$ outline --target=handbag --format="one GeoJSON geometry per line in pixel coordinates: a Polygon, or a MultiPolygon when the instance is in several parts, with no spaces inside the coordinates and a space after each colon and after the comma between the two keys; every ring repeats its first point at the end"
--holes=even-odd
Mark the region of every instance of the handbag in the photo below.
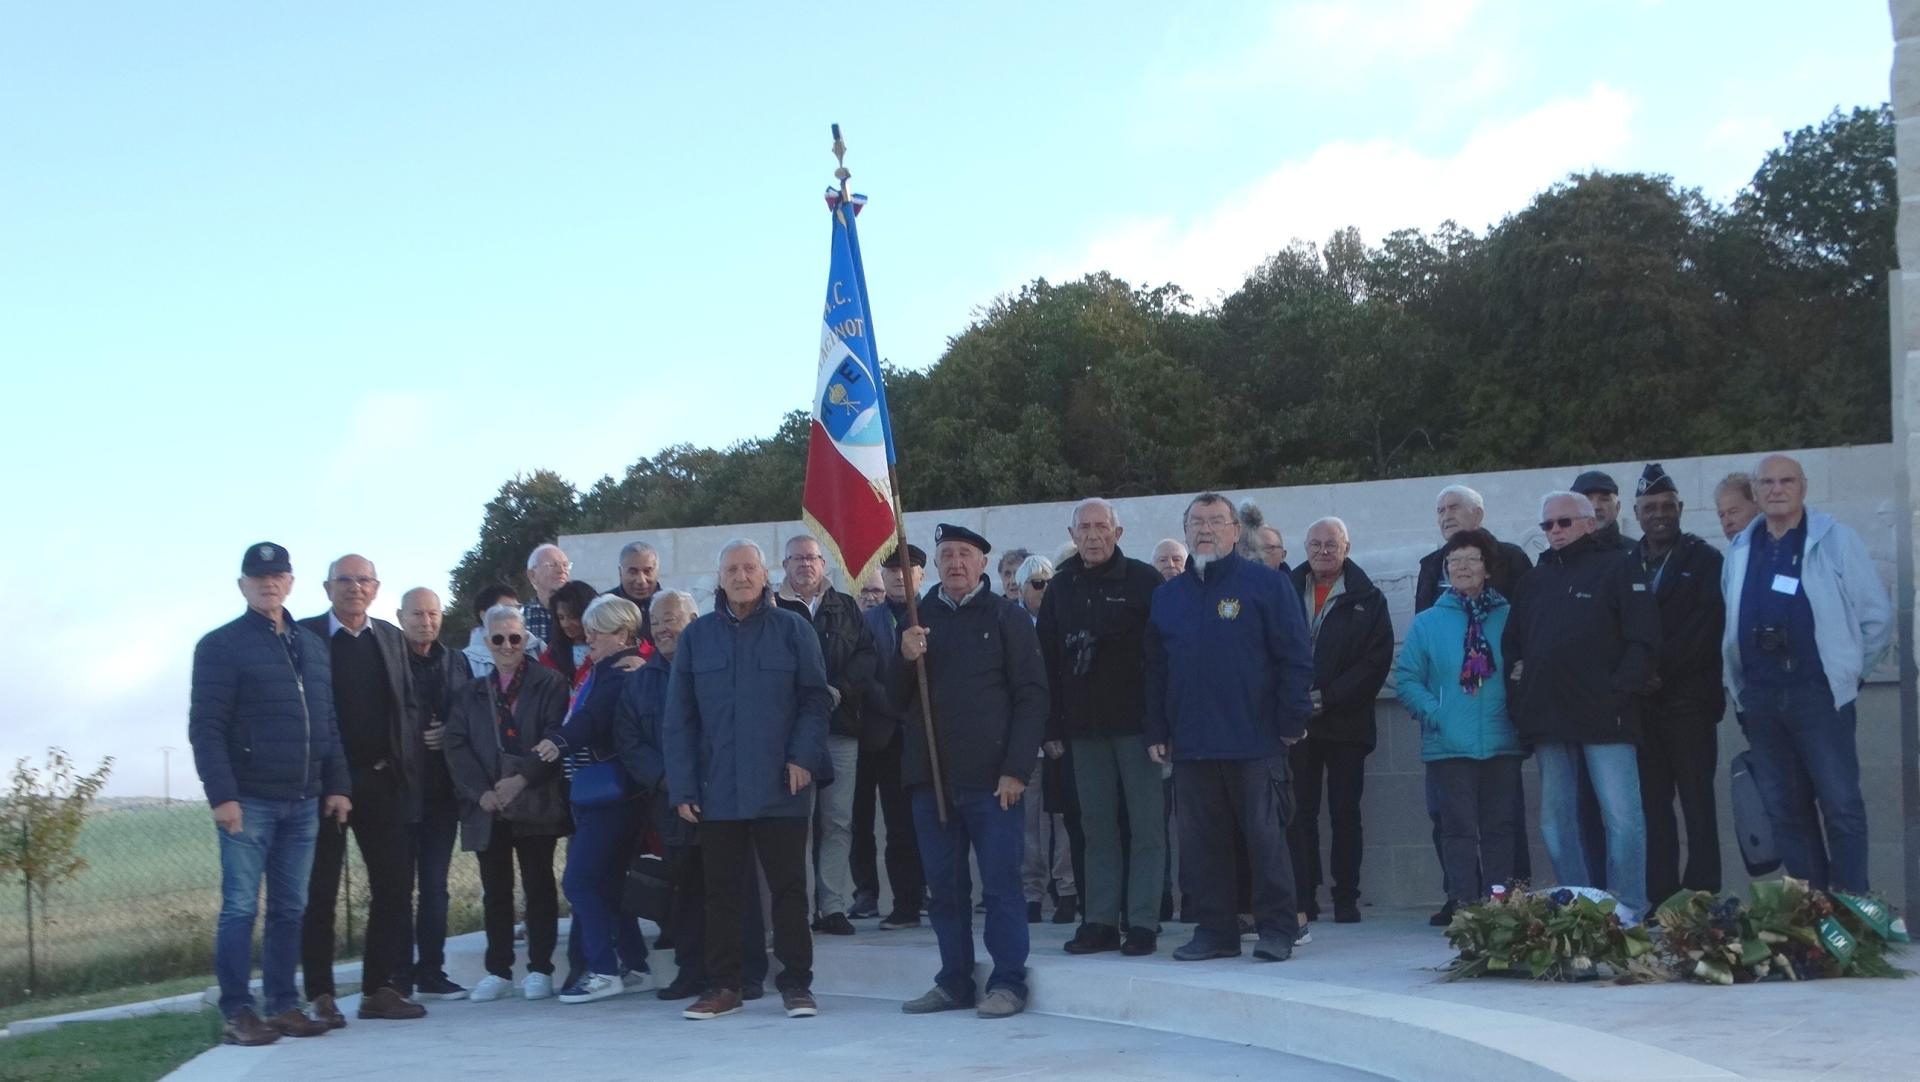
{"type": "Polygon", "coordinates": [[[1781,864],[1774,841],[1772,827],[1757,781],[1752,774],[1749,751],[1741,751],[1732,758],[1729,769],[1730,791],[1736,836],[1749,875],[1756,877],[1769,873],[1781,864]]]}
{"type": "Polygon", "coordinates": [[[571,777],[571,800],[573,804],[589,807],[602,807],[622,802],[634,795],[628,786],[626,771],[618,761],[596,761],[573,769],[571,777]]]}
{"type": "Polygon", "coordinates": [[[664,927],[673,909],[675,890],[665,859],[650,853],[642,853],[632,861],[626,873],[620,909],[626,915],[647,920],[664,927]]]}

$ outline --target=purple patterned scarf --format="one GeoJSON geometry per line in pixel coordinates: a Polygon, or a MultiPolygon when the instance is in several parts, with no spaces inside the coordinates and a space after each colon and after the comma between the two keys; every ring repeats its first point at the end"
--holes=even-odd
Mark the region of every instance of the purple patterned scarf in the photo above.
{"type": "Polygon", "coordinates": [[[1467,619],[1463,661],[1460,673],[1460,687],[1469,695],[1476,694],[1486,679],[1494,675],[1496,669],[1491,647],[1484,633],[1485,620],[1499,595],[1490,589],[1483,589],[1478,596],[1472,598],[1460,597],[1467,619]]]}

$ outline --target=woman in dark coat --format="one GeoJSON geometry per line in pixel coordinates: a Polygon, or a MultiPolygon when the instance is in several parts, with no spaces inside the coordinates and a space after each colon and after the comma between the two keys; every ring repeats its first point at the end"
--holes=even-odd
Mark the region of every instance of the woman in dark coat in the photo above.
{"type": "Polygon", "coordinates": [[[528,972],[520,993],[529,1000],[552,996],[552,957],[557,937],[558,897],[552,862],[558,838],[570,831],[563,775],[559,767],[530,754],[533,746],[561,723],[567,706],[567,682],[555,671],[530,662],[526,656],[527,635],[519,608],[502,604],[486,612],[483,638],[495,664],[493,672],[453,690],[444,740],[445,759],[461,805],[463,848],[476,854],[482,884],[487,976],[476,985],[470,997],[480,1003],[511,995],[514,952],[514,863],[517,858],[526,899],[528,972]]]}

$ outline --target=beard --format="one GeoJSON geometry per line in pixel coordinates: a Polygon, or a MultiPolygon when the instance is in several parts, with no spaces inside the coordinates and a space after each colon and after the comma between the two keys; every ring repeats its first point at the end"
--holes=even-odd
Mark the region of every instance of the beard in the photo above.
{"type": "Polygon", "coordinates": [[[1220,558],[1213,554],[1191,553],[1188,562],[1196,571],[1203,573],[1209,564],[1220,558]]]}

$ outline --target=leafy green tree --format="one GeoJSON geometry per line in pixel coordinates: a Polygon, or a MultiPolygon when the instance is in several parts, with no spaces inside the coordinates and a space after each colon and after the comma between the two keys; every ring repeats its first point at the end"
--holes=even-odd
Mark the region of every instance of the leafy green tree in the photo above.
{"type": "Polygon", "coordinates": [[[524,591],[532,588],[525,576],[527,556],[541,543],[554,541],[570,527],[578,512],[577,494],[573,486],[551,470],[539,470],[529,475],[519,475],[503,484],[499,492],[485,507],[478,543],[463,555],[451,574],[455,602],[447,607],[443,637],[458,642],[473,625],[469,600],[487,585],[504,582],[524,591]]]}
{"type": "Polygon", "coordinates": [[[71,757],[59,747],[48,748],[44,769],[32,767],[24,756],[16,761],[9,790],[0,800],[0,877],[18,879],[24,893],[27,933],[28,995],[37,984],[36,921],[44,921],[44,915],[36,916],[36,895],[43,915],[49,888],[76,878],[89,866],[76,850],[88,808],[109,778],[114,760],[107,756],[93,772],[77,776],[71,757]]]}

